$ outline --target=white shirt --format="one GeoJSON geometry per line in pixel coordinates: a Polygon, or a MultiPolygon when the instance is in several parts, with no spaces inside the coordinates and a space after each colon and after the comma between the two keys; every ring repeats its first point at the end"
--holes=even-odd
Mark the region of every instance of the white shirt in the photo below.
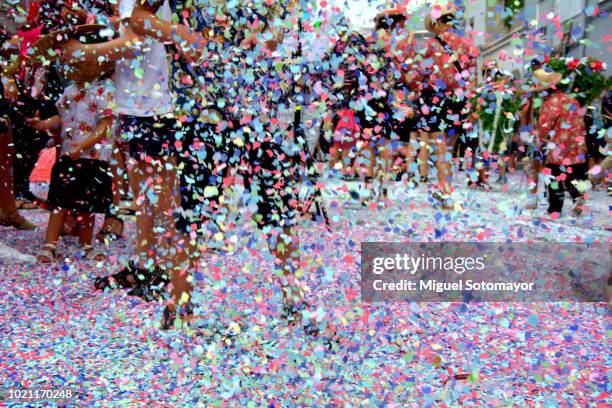
{"type": "MultiPolygon", "coordinates": [[[[56,106],[61,116],[62,126],[62,143],[61,147],[62,153],[71,153],[78,144],[92,137],[102,119],[114,115],[111,108],[114,85],[111,79],[93,81],[81,90],[74,84],[67,86],[62,95],[56,102],[56,106]]],[[[92,149],[81,153],[80,158],[95,159],[109,162],[112,155],[114,141],[112,136],[97,143],[92,149]]]]}
{"type": "MultiPolygon", "coordinates": [[[[117,114],[148,117],[166,114],[173,111],[172,101],[168,86],[169,72],[167,55],[164,45],[150,39],[145,39],[142,54],[133,59],[125,59],[117,62],[115,76],[116,86],[115,101],[117,114]]],[[[136,0],[120,0],[119,8],[121,19],[131,16],[136,0]]],[[[161,18],[169,20],[171,13],[169,3],[166,0],[157,15],[161,18]]],[[[122,36],[125,32],[125,27],[123,23],[119,30],[122,36]]]]}

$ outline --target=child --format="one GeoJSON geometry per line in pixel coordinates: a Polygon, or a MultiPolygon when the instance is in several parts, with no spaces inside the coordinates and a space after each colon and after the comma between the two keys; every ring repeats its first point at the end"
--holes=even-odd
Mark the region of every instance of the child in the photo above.
{"type": "MultiPolygon", "coordinates": [[[[586,134],[583,117],[585,111],[577,100],[558,87],[546,97],[541,108],[538,127],[538,133],[544,144],[544,150],[546,154],[544,173],[548,177],[552,178],[548,184],[548,214],[561,213],[565,196],[564,191],[568,190],[574,202],[573,215],[580,216],[583,210],[584,202],[584,194],[588,181],[587,173],[588,169],[587,163],[586,134]]],[[[558,84],[563,77],[560,73],[539,69],[533,73],[539,82],[558,84]]]]}
{"type": "Polygon", "coordinates": [[[113,71],[112,58],[120,58],[121,43],[110,44],[106,49],[111,51],[105,55],[104,48],[96,49],[94,58],[88,61],[86,55],[92,50],[86,45],[103,41],[103,26],[87,25],[48,34],[35,44],[34,59],[53,48],[59,48],[65,75],[72,81],[57,102],[57,107],[60,114],[46,120],[35,118],[29,120],[31,125],[40,130],[61,130],[61,156],[53,167],[47,203],[51,210],[45,243],[38,255],[39,263],[50,263],[56,259],[56,245],[68,214],[75,216],[79,225],[78,233],[81,255],[89,259],[102,259],[102,254],[93,250],[92,243],[95,213],[107,213],[112,202],[112,178],[108,162],[112,153],[111,129],[113,121],[111,106],[114,86],[110,78],[113,71]]]}

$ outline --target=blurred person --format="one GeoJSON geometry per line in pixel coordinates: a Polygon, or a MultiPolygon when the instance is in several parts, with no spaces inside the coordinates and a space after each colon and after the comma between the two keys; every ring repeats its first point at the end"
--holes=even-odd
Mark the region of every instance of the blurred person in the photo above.
{"type": "Polygon", "coordinates": [[[418,84],[420,91],[420,98],[416,103],[419,110],[419,135],[424,146],[421,150],[421,162],[426,162],[430,143],[434,144],[434,151],[438,180],[437,188],[433,191],[432,196],[443,209],[453,209],[452,198],[450,154],[446,146],[454,144],[459,134],[464,133],[464,126],[469,125],[466,119],[469,108],[467,102],[473,91],[476,69],[476,61],[479,54],[478,49],[472,45],[471,41],[460,34],[458,21],[459,8],[451,3],[437,3],[432,6],[432,11],[426,16],[425,25],[428,31],[433,34],[434,38],[427,39],[420,53],[422,57],[417,80],[413,82],[418,84]]]}

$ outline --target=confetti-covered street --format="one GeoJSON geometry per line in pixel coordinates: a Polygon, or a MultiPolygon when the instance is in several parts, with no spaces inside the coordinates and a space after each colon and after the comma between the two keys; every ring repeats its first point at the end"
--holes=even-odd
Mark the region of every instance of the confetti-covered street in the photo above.
{"type": "MultiPolygon", "coordinates": [[[[552,222],[543,209],[528,213],[521,208],[519,189],[522,178],[515,172],[509,184],[488,193],[459,187],[457,195],[463,205],[450,213],[432,209],[425,187],[409,188],[406,184],[394,183],[387,209],[362,209],[346,192],[357,184],[328,179],[324,197],[334,226],[331,234],[318,224],[307,224],[300,232],[305,279],[311,290],[306,299],[338,327],[339,342],[329,350],[323,342],[306,336],[279,319],[280,292],[274,282],[270,256],[251,229],[238,217],[235,229],[228,234],[235,247],[227,254],[217,251],[205,259],[194,296],[198,318],[191,330],[162,332],[156,326],[163,308],[156,302],[147,303],[120,290],[93,291],[93,278],[120,269],[132,249],[133,223],[128,221],[126,237],[110,245],[108,261],[97,263],[75,259],[69,252],[71,241],[59,248],[64,261],[52,267],[32,265],[3,265],[0,277],[0,378],[4,387],[73,387],[79,396],[74,406],[412,406],[581,406],[609,407],[607,368],[609,364],[609,314],[606,303],[521,304],[513,303],[453,304],[445,303],[360,303],[360,243],[371,241],[592,241],[611,242],[612,234],[605,192],[592,192],[586,216],[577,221],[566,216],[552,222]],[[220,335],[229,328],[234,335],[228,338],[220,335]]],[[[2,228],[3,242],[28,254],[42,241],[41,230],[25,233],[2,228]]],[[[36,211],[27,214],[43,228],[47,213],[36,211]]]]}

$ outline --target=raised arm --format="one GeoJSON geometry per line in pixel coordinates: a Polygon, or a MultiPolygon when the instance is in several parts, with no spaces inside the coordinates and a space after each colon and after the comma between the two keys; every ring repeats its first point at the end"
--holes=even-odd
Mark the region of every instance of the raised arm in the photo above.
{"type": "Polygon", "coordinates": [[[134,9],[130,21],[130,26],[135,34],[141,36],[151,38],[160,42],[168,44],[174,44],[179,51],[190,61],[196,61],[201,57],[204,41],[204,37],[190,28],[182,24],[174,24],[158,17],[154,14],[164,2],[160,0],[138,0],[138,4],[134,9]]]}
{"type": "Polygon", "coordinates": [[[128,27],[124,36],[104,43],[88,44],[81,43],[75,40],[71,40],[66,46],[65,54],[62,58],[63,62],[69,64],[75,62],[88,62],[99,61],[101,57],[108,62],[115,62],[125,58],[133,58],[141,49],[141,43],[135,33],[128,27]]]}

